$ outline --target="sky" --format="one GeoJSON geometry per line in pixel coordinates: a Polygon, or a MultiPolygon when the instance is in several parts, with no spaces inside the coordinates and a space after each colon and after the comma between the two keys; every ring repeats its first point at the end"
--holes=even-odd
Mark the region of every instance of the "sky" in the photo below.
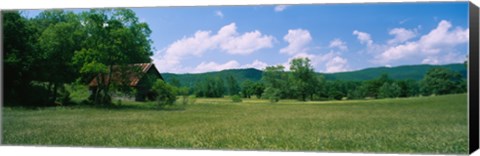
{"type": "Polygon", "coordinates": [[[416,64],[440,64],[461,63],[466,60],[468,52],[468,2],[443,2],[441,3],[388,3],[352,4],[276,5],[229,6],[171,7],[132,8],[142,22],[146,22],[152,31],[151,38],[153,42],[154,54],[151,58],[161,73],[197,73],[236,68],[252,68],[263,69],[267,66],[282,65],[289,69],[289,61],[295,58],[304,57],[309,58],[315,71],[325,73],[342,72],[382,66],[386,67],[416,64]]]}

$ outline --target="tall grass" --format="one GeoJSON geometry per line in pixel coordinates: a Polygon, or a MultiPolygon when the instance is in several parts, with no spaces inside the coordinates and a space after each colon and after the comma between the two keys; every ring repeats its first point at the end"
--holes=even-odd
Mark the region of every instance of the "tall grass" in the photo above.
{"type": "Polygon", "coordinates": [[[197,99],[196,104],[187,106],[185,110],[163,110],[151,109],[152,103],[126,103],[127,107],[116,109],[60,107],[39,109],[3,108],[3,144],[26,145],[94,146],[109,147],[129,147],[197,149],[265,150],[288,151],[378,152],[387,153],[446,153],[466,154],[468,150],[467,98],[465,94],[443,96],[397,99],[321,102],[282,101],[272,105],[268,101],[244,99],[242,103],[235,103],[228,99],[197,99]]]}

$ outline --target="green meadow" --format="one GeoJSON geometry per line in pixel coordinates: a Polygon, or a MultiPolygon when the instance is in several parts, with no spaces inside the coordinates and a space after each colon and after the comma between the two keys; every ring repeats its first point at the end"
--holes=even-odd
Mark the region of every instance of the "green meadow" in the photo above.
{"type": "Polygon", "coordinates": [[[98,108],[83,106],[36,108],[4,107],[2,111],[2,144],[13,145],[81,146],[110,147],[136,147],[140,148],[250,150],[289,151],[365,152],[396,153],[427,153],[466,154],[468,150],[467,94],[456,94],[440,96],[371,100],[304,102],[293,100],[283,100],[271,105],[267,100],[245,99],[240,103],[233,103],[229,98],[217,99],[197,98],[196,103],[182,107],[159,110],[155,108],[155,103],[122,102],[122,106],[114,108],[98,108]]]}

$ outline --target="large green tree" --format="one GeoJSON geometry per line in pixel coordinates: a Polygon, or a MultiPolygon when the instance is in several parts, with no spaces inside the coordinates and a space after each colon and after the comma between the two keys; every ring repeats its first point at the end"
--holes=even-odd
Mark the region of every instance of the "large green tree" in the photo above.
{"type": "Polygon", "coordinates": [[[396,83],[391,83],[385,82],[379,89],[378,97],[381,98],[395,98],[400,96],[401,92],[401,87],[396,83]]]}
{"type": "Polygon", "coordinates": [[[250,80],[247,80],[243,82],[241,86],[241,93],[244,98],[250,98],[254,93],[254,87],[255,83],[254,82],[250,80]]]}
{"type": "Polygon", "coordinates": [[[294,58],[290,63],[290,69],[292,73],[293,78],[293,82],[295,89],[296,93],[298,93],[300,97],[299,97],[302,101],[306,101],[307,96],[310,96],[310,98],[313,98],[313,94],[315,93],[317,87],[321,87],[316,84],[320,83],[316,76],[316,75],[310,63],[310,59],[308,58],[294,58]]]}
{"type": "Polygon", "coordinates": [[[39,23],[39,27],[42,31],[38,39],[37,51],[38,55],[36,63],[36,72],[41,75],[38,75],[39,80],[48,83],[49,97],[51,103],[55,102],[57,98],[57,93],[59,88],[63,88],[64,83],[73,82],[78,76],[78,68],[72,63],[72,59],[75,52],[81,49],[81,43],[86,37],[77,15],[71,12],[65,12],[56,10],[54,11],[44,11],[35,19],[36,23],[39,23]],[[49,22],[48,26],[45,22],[49,22]]]}
{"type": "Polygon", "coordinates": [[[271,99],[273,103],[274,102],[278,101],[281,97],[283,97],[287,96],[287,92],[291,86],[287,85],[288,77],[287,73],[284,70],[284,66],[280,65],[276,65],[278,66],[269,66],[264,70],[263,75],[261,81],[265,84],[265,88],[263,93],[262,96],[264,98],[271,99]]]}
{"type": "Polygon", "coordinates": [[[421,81],[421,89],[423,93],[423,94],[427,95],[434,94],[440,95],[445,94],[464,92],[466,89],[464,85],[464,81],[461,76],[460,73],[452,71],[446,68],[433,68],[428,71],[427,72],[424,77],[421,81]]]}
{"type": "Polygon", "coordinates": [[[235,95],[239,94],[240,90],[240,86],[238,84],[237,80],[231,75],[230,75],[226,77],[227,87],[229,94],[230,95],[235,95]]]}
{"type": "Polygon", "coordinates": [[[260,99],[265,89],[265,85],[261,82],[255,82],[253,85],[253,94],[258,98],[256,99],[260,99]]]}
{"type": "Polygon", "coordinates": [[[412,80],[398,80],[397,83],[401,89],[400,97],[408,97],[415,96],[419,94],[419,90],[418,81],[412,80]]]}
{"type": "Polygon", "coordinates": [[[211,78],[213,77],[207,77],[207,78],[199,82],[197,82],[195,89],[195,93],[197,97],[221,97],[224,95],[225,89],[224,82],[222,81],[224,80],[219,77],[211,78]]]}
{"type": "Polygon", "coordinates": [[[98,88],[94,94],[94,99],[95,103],[100,103],[105,104],[110,103],[110,99],[109,90],[112,83],[109,81],[115,71],[114,65],[123,65],[135,63],[140,63],[151,62],[149,56],[152,56],[151,45],[152,42],[149,38],[151,31],[147,24],[139,21],[134,12],[128,9],[117,9],[113,10],[105,9],[99,10],[92,10],[82,13],[80,22],[84,26],[87,37],[82,44],[82,49],[76,52],[74,58],[74,62],[81,67],[80,72],[88,77],[94,76],[97,80],[98,84],[98,88]]]}
{"type": "Polygon", "coordinates": [[[4,94],[6,104],[15,103],[22,103],[28,99],[24,97],[30,89],[31,82],[34,78],[35,74],[32,69],[35,65],[33,63],[36,58],[35,48],[37,32],[33,23],[21,15],[21,13],[17,11],[6,11],[2,13],[3,45],[3,58],[4,80],[3,84],[5,85],[4,94]]]}

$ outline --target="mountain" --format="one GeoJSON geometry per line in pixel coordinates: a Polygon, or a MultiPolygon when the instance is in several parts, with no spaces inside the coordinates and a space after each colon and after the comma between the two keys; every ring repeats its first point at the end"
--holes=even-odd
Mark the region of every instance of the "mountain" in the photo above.
{"type": "Polygon", "coordinates": [[[368,80],[376,78],[383,74],[388,74],[390,78],[397,80],[402,80],[409,79],[418,80],[422,79],[427,71],[432,68],[437,67],[443,67],[458,72],[466,79],[467,74],[467,70],[464,64],[448,64],[446,65],[409,65],[394,67],[383,67],[369,68],[361,70],[348,72],[332,73],[323,74],[327,80],[368,80]]]}
{"type": "Polygon", "coordinates": [[[180,74],[166,73],[162,74],[163,78],[168,82],[170,82],[173,77],[177,78],[183,86],[194,86],[197,81],[200,81],[207,78],[208,77],[218,77],[225,78],[230,75],[232,75],[237,81],[240,85],[244,80],[258,81],[261,79],[263,71],[253,68],[248,68],[246,69],[232,69],[224,70],[216,72],[212,72],[193,74],[180,74]]]}
{"type": "MultiPolygon", "coordinates": [[[[369,68],[355,71],[334,73],[317,73],[321,75],[324,75],[327,80],[337,80],[360,81],[374,79],[385,73],[389,75],[390,78],[397,80],[402,80],[409,79],[418,80],[422,79],[426,72],[430,69],[436,67],[443,67],[458,72],[466,79],[467,74],[467,70],[464,64],[448,64],[446,65],[409,65],[393,67],[381,67],[369,68]]],[[[197,81],[200,81],[208,77],[216,77],[218,76],[224,78],[230,75],[235,77],[239,84],[246,80],[257,81],[261,79],[263,71],[257,69],[251,68],[245,69],[230,69],[221,71],[193,74],[183,74],[163,73],[162,75],[164,79],[169,83],[174,77],[178,79],[183,86],[194,86],[197,81]]]]}

